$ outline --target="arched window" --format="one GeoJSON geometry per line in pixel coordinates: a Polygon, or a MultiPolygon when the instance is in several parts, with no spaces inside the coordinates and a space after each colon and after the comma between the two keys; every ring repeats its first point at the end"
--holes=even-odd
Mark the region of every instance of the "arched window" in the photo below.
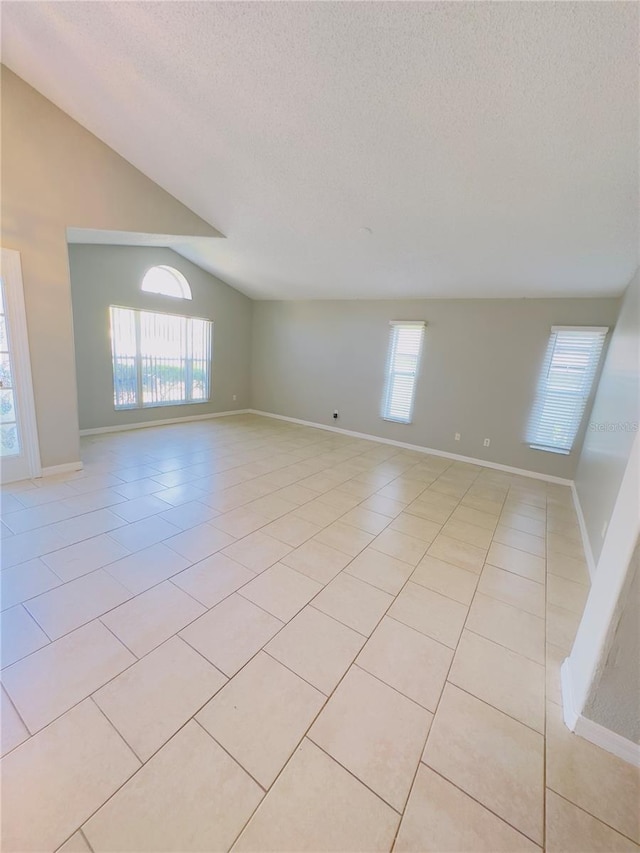
{"type": "Polygon", "coordinates": [[[171,266],[154,266],[147,271],[143,279],[141,287],[142,291],[163,295],[175,298],[187,299],[191,300],[192,296],[190,287],[185,277],[179,271],[172,267],[171,266]]]}

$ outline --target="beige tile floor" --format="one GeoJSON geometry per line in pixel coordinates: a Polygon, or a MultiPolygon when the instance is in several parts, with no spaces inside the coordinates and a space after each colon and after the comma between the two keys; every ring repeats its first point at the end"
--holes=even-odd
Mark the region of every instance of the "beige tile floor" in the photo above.
{"type": "Polygon", "coordinates": [[[588,590],[588,577],[569,488],[252,415],[85,438],[83,473],[14,485],[2,493],[2,850],[7,851],[328,851],[640,851],[639,772],[567,731],[560,715],[559,667],[571,646],[588,590]]]}

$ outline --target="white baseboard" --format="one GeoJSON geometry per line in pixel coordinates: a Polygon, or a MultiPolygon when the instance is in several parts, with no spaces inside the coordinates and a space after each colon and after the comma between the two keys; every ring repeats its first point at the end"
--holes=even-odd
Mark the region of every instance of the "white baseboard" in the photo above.
{"type": "Polygon", "coordinates": [[[147,428],[164,425],[168,425],[192,421],[204,420],[237,415],[251,413],[253,410],[245,409],[199,415],[195,415],[141,422],[80,430],[80,436],[85,436],[147,428]]]}
{"type": "Polygon", "coordinates": [[[65,463],[58,465],[45,467],[41,469],[40,477],[45,477],[74,472],[79,471],[83,469],[83,461],[76,461],[69,463],[65,463]]]}
{"type": "Polygon", "coordinates": [[[575,482],[571,482],[571,486],[573,502],[576,513],[578,519],[583,547],[591,580],[593,580],[596,569],[596,565],[588,533],[584,516],[576,487],[575,482]]]}
{"type": "Polygon", "coordinates": [[[587,718],[580,713],[575,708],[571,677],[570,661],[568,657],[563,663],[561,669],[562,700],[564,721],[570,731],[632,765],[640,768],[640,745],[587,718]]]}
{"type": "Polygon", "coordinates": [[[581,715],[578,719],[575,729],[576,734],[636,767],[640,767],[640,745],[581,715]]]}
{"type": "Polygon", "coordinates": [[[249,413],[341,434],[360,439],[377,442],[427,454],[472,464],[501,471],[557,484],[571,486],[574,482],[569,479],[553,476],[466,456],[443,451],[423,446],[406,443],[366,433],[362,433],[319,423],[311,422],[291,417],[253,409],[248,409],[249,413]]]}

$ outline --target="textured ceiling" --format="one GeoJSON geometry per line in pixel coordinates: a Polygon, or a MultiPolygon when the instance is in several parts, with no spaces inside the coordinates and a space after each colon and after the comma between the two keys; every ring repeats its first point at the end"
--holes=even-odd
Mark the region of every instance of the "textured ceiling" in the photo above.
{"type": "Polygon", "coordinates": [[[256,298],[349,298],[407,296],[468,297],[600,295],[620,293],[638,264],[638,3],[298,2],[2,2],[2,58],[12,70],[228,237],[179,250],[239,289],[256,298]]]}

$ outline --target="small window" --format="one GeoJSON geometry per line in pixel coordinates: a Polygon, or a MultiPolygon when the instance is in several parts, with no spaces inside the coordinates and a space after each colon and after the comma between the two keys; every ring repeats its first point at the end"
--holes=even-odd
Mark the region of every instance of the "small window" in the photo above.
{"type": "Polygon", "coordinates": [[[604,327],[558,327],[552,328],[528,428],[527,441],[532,448],[564,454],[570,453],[583,416],[596,374],[608,328],[604,327]]]}
{"type": "Polygon", "coordinates": [[[206,402],[210,397],[210,380],[212,324],[209,320],[111,306],[110,311],[115,410],[206,402]]]}
{"type": "Polygon", "coordinates": [[[174,298],[186,299],[191,300],[192,296],[190,287],[184,275],[174,268],[169,266],[154,266],[148,270],[143,279],[141,289],[145,292],[164,295],[174,298]]]}
{"type": "Polygon", "coordinates": [[[415,392],[415,385],[418,373],[425,324],[421,321],[391,321],[390,337],[386,373],[386,381],[383,399],[382,419],[403,423],[411,423],[415,392]]]}

